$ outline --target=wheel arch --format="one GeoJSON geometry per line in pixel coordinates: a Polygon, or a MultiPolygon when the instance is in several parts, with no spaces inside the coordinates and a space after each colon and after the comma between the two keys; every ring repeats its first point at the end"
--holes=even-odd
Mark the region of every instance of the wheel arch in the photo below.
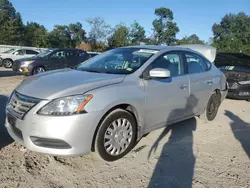
{"type": "Polygon", "coordinates": [[[43,65],[36,65],[38,66],[34,66],[34,69],[33,67],[31,74],[32,72],[32,76],[33,74],[35,69],[39,67],[41,67],[45,69],[45,72],[47,70],[45,66],[43,65]]]}
{"type": "Polygon", "coordinates": [[[141,137],[142,131],[141,127],[140,120],[138,112],[134,106],[130,104],[126,103],[121,103],[123,104],[118,104],[110,108],[102,117],[98,123],[97,127],[96,127],[92,141],[91,150],[93,153],[95,150],[95,144],[97,133],[100,127],[102,122],[107,116],[108,115],[113,111],[117,109],[122,109],[127,111],[135,118],[136,124],[136,140],[141,137]]]}

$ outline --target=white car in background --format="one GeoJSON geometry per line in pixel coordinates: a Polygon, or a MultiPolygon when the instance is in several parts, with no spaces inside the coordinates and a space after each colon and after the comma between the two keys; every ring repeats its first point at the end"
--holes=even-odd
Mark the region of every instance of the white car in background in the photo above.
{"type": "Polygon", "coordinates": [[[40,53],[41,51],[38,49],[26,48],[16,49],[12,48],[4,52],[0,53],[0,66],[4,66],[6,68],[11,68],[15,60],[23,58],[30,57],[34,56],[40,53]]]}

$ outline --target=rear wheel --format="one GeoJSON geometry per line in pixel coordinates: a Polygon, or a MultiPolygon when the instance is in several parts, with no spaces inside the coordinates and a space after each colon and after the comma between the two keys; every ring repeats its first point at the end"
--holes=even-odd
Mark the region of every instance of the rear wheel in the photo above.
{"type": "Polygon", "coordinates": [[[32,75],[38,74],[42,73],[46,71],[45,68],[41,67],[38,67],[34,68],[34,69],[32,73],[32,75]]]}
{"type": "Polygon", "coordinates": [[[3,59],[3,64],[5,68],[12,68],[13,62],[11,59],[5,59],[4,61],[3,59]]]}
{"type": "Polygon", "coordinates": [[[101,158],[107,161],[113,161],[117,160],[121,158],[125,155],[134,147],[136,138],[136,122],[133,116],[128,112],[124,110],[120,109],[116,109],[108,115],[107,116],[102,122],[97,134],[95,144],[95,151],[97,151],[101,158]]]}
{"type": "Polygon", "coordinates": [[[220,95],[215,92],[214,92],[210,97],[206,107],[204,113],[199,116],[202,119],[206,121],[210,121],[214,120],[217,115],[218,111],[219,108],[221,103],[220,100],[220,95]]]}

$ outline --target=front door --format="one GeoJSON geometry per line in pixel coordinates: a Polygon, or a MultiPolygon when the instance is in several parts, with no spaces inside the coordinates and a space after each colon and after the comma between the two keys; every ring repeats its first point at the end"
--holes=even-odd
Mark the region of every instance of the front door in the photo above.
{"type": "Polygon", "coordinates": [[[66,59],[66,55],[64,50],[60,50],[55,52],[50,56],[50,61],[47,65],[47,69],[50,70],[61,69],[65,68],[66,59]]]}
{"type": "Polygon", "coordinates": [[[79,57],[78,51],[74,50],[68,50],[70,51],[66,51],[66,61],[65,68],[73,68],[77,66],[79,64],[80,64],[79,58],[78,55],[79,57]]]}
{"type": "Polygon", "coordinates": [[[177,119],[182,118],[186,116],[185,110],[187,107],[187,101],[189,97],[189,77],[185,73],[184,68],[184,64],[182,60],[180,52],[169,52],[162,55],[158,58],[149,66],[145,72],[149,72],[152,68],[162,68],[170,70],[171,77],[162,79],[158,78],[153,78],[144,81],[145,87],[145,101],[146,105],[145,112],[145,121],[147,130],[152,130],[164,126],[173,121],[177,119]]]}

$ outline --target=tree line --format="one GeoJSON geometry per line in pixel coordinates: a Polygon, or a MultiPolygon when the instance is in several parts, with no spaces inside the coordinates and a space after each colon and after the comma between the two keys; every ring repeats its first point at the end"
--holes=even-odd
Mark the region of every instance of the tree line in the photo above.
{"type": "Polygon", "coordinates": [[[105,22],[105,20],[100,17],[87,18],[86,21],[90,26],[90,31],[87,33],[80,22],[72,23],[68,25],[55,25],[52,31],[48,31],[44,26],[38,23],[34,22],[23,23],[20,13],[17,12],[9,0],[0,0],[0,44],[33,46],[42,48],[69,47],[74,48],[82,42],[86,42],[91,45],[89,50],[96,51],[105,51],[105,50],[128,45],[149,44],[177,45],[182,44],[209,44],[216,47],[219,51],[234,52],[242,52],[250,54],[250,16],[241,11],[237,14],[227,14],[221,19],[220,23],[214,23],[212,27],[213,36],[206,42],[202,40],[195,34],[178,39],[176,38],[176,34],[180,31],[178,26],[174,19],[174,14],[170,9],[162,7],[154,9],[155,18],[152,22],[152,27],[153,33],[148,37],[145,30],[138,21],[134,21],[130,26],[121,23],[113,27],[105,22]]]}

